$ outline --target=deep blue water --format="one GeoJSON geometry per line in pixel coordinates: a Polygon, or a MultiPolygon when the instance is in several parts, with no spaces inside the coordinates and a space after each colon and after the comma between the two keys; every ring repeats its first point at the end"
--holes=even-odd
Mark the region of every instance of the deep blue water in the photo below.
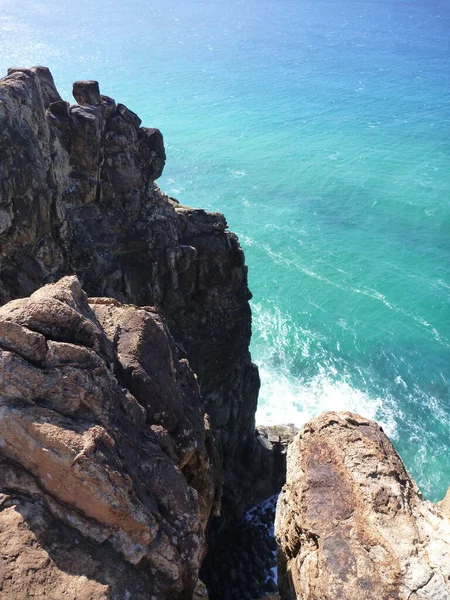
{"type": "Polygon", "coordinates": [[[450,483],[450,1],[357,0],[257,0],[219,2],[134,0],[29,1],[0,0],[0,68],[41,64],[50,66],[60,91],[69,99],[72,80],[98,78],[103,92],[126,104],[143,118],[145,125],[159,127],[165,136],[169,162],[159,185],[184,203],[224,212],[243,243],[250,269],[254,319],[252,353],[261,370],[262,384],[258,422],[302,422],[326,409],[350,409],[381,421],[427,498],[440,499],[450,483]]]}

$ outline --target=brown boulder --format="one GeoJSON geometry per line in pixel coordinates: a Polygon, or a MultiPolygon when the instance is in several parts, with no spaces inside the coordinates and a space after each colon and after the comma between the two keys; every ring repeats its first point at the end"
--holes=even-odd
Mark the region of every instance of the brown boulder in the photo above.
{"type": "Polygon", "coordinates": [[[347,600],[444,600],[450,598],[450,525],[437,507],[422,499],[416,485],[407,472],[389,440],[377,424],[351,413],[327,413],[307,423],[288,450],[287,482],[278,501],[275,527],[279,550],[279,584],[283,600],[318,600],[341,598],[347,600]]]}
{"type": "Polygon", "coordinates": [[[115,369],[120,380],[133,395],[146,412],[146,422],[152,425],[153,431],[165,432],[177,457],[177,461],[187,480],[199,493],[199,501],[202,523],[205,528],[212,510],[216,510],[220,502],[221,480],[221,468],[214,453],[210,430],[205,430],[204,407],[196,377],[192,371],[187,360],[178,356],[178,349],[163,319],[153,307],[140,308],[130,305],[122,305],[116,301],[105,298],[90,298],[90,304],[113,347],[116,362],[115,369]]]}
{"type": "Polygon", "coordinates": [[[163,320],[154,309],[139,309],[116,302],[92,301],[100,322],[75,277],[66,277],[37,291],[30,298],[13,301],[0,309],[0,589],[2,598],[97,599],[128,598],[132,600],[189,598],[197,586],[198,572],[205,550],[204,528],[214,500],[214,487],[203,422],[203,405],[196,381],[187,361],[177,358],[176,347],[163,320]],[[188,469],[191,462],[203,466],[193,478],[188,469]]]}

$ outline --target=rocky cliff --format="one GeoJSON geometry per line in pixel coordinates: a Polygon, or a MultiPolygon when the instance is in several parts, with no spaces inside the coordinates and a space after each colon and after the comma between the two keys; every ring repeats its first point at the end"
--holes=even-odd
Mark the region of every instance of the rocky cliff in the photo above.
{"type": "Polygon", "coordinates": [[[389,440],[377,424],[350,413],[328,413],[313,420],[305,426],[289,448],[288,457],[287,482],[277,504],[276,533],[279,544],[279,582],[283,600],[317,600],[342,598],[348,600],[448,600],[450,596],[450,522],[438,506],[422,500],[416,485],[407,472],[389,440]]]}
{"type": "MultiPolygon", "coordinates": [[[[95,501],[80,488],[80,498],[71,498],[81,483],[75,478],[62,498],[57,495],[66,470],[70,482],[75,450],[89,447],[88,456],[97,456],[96,432],[114,448],[101,461],[102,474],[83,481],[88,489],[97,487],[106,472],[123,473],[116,483],[120,494],[138,496],[144,512],[156,503],[140,496],[146,484],[144,471],[130,472],[132,462],[142,455],[126,451],[124,439],[131,439],[131,422],[137,418],[137,446],[154,436],[173,463],[168,472],[180,470],[191,504],[173,506],[170,522],[187,536],[197,536],[193,559],[182,565],[185,549],[169,544],[180,584],[155,578],[160,597],[189,597],[205,550],[205,526],[212,550],[220,545],[219,532],[252,505],[274,493],[284,480],[285,444],[278,435],[255,432],[254,421],[259,384],[258,372],[249,355],[251,324],[247,270],[240,245],[221,214],[186,207],[162,192],[154,182],[162,173],[166,158],[161,132],[141,126],[140,118],[125,106],[100,93],[97,81],[79,81],[73,85],[74,106],[61,99],[47,67],[11,68],[0,82],[0,302],[6,312],[1,317],[4,380],[0,381],[0,402],[23,404],[23,420],[32,422],[42,408],[69,416],[73,422],[58,423],[59,416],[47,413],[53,428],[77,432],[73,442],[66,431],[58,443],[66,459],[49,478],[58,482],[54,490],[39,469],[44,456],[58,455],[46,426],[38,434],[18,425],[17,440],[6,437],[0,454],[9,464],[0,481],[0,490],[7,495],[5,518],[24,517],[14,525],[30,533],[27,540],[17,541],[44,551],[60,537],[84,547],[83,562],[87,565],[90,550],[68,532],[76,512],[79,531],[90,539],[89,523],[100,532],[94,542],[110,544],[109,557],[86,570],[85,577],[97,579],[113,598],[131,572],[129,564],[150,565],[151,581],[155,576],[151,555],[155,546],[146,536],[141,555],[129,550],[136,541],[122,524],[125,513],[136,510],[132,503],[122,508],[123,516],[104,522],[102,514],[87,511],[95,501]],[[124,580],[113,580],[113,552],[122,553],[124,580]],[[10,466],[11,460],[26,473],[28,484],[9,485],[19,479],[10,466]],[[98,333],[100,346],[76,330],[79,325],[98,333]],[[29,512],[12,493],[24,494],[40,514],[29,512]],[[64,280],[54,288],[38,289],[67,275],[77,275],[76,283],[64,280]],[[29,464],[25,448],[30,444],[38,455],[29,464]],[[122,408],[108,406],[110,392],[122,408]],[[88,308],[83,294],[96,298],[88,308]],[[56,532],[51,538],[41,532],[49,528],[56,532]],[[30,296],[23,304],[6,303],[30,296]]],[[[59,579],[58,595],[74,583],[51,571],[49,577],[59,579]]],[[[9,565],[3,574],[12,584],[24,571],[11,571],[9,565]]],[[[105,503],[118,504],[111,491],[99,490],[105,503]]],[[[24,588],[8,588],[8,594],[20,594],[34,582],[25,578],[24,588]]],[[[63,573],[65,557],[53,552],[52,558],[63,573]]],[[[4,423],[14,423],[16,408],[5,417],[4,423]]],[[[146,587],[139,577],[133,594],[146,587]]],[[[161,479],[155,494],[171,482],[161,479]]],[[[175,541],[181,534],[168,530],[167,536],[175,541]]]]}
{"type": "MultiPolygon", "coordinates": [[[[260,378],[249,354],[251,326],[247,272],[241,247],[221,214],[185,207],[163,193],[155,183],[165,164],[164,142],[159,130],[146,128],[130,109],[101,94],[96,81],[74,83],[75,106],[61,100],[48,69],[37,67],[11,70],[0,82],[0,598],[19,600],[32,597],[53,600],[207,600],[207,592],[198,577],[209,537],[211,548],[202,570],[213,600],[249,598],[275,588],[263,581],[272,559],[262,561],[254,544],[244,546],[245,529],[235,524],[222,531],[247,508],[277,491],[284,479],[286,446],[295,433],[292,428],[258,428],[253,424],[260,378]]],[[[376,424],[349,413],[328,413],[306,425],[290,448],[287,483],[278,501],[276,528],[279,545],[280,583],[282,600],[368,599],[387,600],[450,600],[450,494],[438,507],[424,501],[389,441],[376,424]]],[[[269,555],[274,544],[263,541],[269,555]]]]}
{"type": "Polygon", "coordinates": [[[48,68],[36,67],[28,69],[10,69],[7,76],[0,80],[0,305],[14,298],[27,296],[45,283],[56,281],[63,275],[76,274],[88,296],[111,296],[119,301],[144,306],[156,306],[164,316],[181,354],[187,356],[199,382],[208,420],[224,470],[222,515],[240,514],[253,499],[254,493],[248,458],[254,446],[254,416],[259,386],[258,370],[251,361],[248,348],[251,332],[250,296],[243,253],[235,235],[227,230],[227,223],[222,215],[182,206],[159,190],[155,182],[162,172],[165,160],[163,139],[159,130],[142,127],[139,117],[122,104],[100,94],[97,81],[75,82],[73,92],[77,104],[71,105],[60,98],[48,68]]]}

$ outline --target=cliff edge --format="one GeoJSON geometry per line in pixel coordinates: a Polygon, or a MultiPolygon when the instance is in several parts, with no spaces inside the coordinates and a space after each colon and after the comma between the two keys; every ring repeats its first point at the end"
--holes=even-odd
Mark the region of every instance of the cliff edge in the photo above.
{"type": "Polygon", "coordinates": [[[161,311],[182,355],[188,358],[199,381],[207,418],[223,468],[222,516],[241,514],[253,501],[254,489],[247,458],[254,445],[254,417],[259,387],[258,371],[250,358],[251,318],[245,261],[236,236],[228,230],[225,218],[220,214],[182,206],[159,190],[155,182],[162,172],[166,159],[162,135],[158,130],[142,127],[139,117],[123,105],[100,93],[98,83],[93,81],[75,82],[73,92],[77,104],[71,105],[61,99],[49,70],[43,67],[10,69],[0,83],[0,305],[15,298],[28,296],[45,283],[57,281],[61,276],[76,274],[88,296],[105,296],[140,306],[155,306],[161,311]]]}

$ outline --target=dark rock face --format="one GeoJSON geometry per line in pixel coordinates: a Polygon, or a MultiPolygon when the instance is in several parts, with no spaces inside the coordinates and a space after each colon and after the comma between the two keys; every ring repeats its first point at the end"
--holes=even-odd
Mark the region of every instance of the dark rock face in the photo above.
{"type": "Polygon", "coordinates": [[[276,554],[277,545],[274,536],[273,528],[277,496],[273,496],[247,512],[244,519],[229,526],[222,534],[219,542],[207,556],[202,566],[201,576],[208,589],[210,600],[259,600],[264,593],[274,592],[278,590],[273,577],[275,568],[277,563],[276,554]]]}
{"type": "Polygon", "coordinates": [[[265,591],[273,591],[266,583],[271,583],[271,570],[275,562],[274,557],[270,556],[276,545],[273,535],[273,526],[276,496],[285,482],[287,449],[298,431],[293,425],[282,426],[258,427],[255,431],[252,445],[248,444],[249,450],[246,458],[247,476],[242,475],[241,482],[244,497],[253,499],[253,505],[261,499],[272,497],[247,513],[245,520],[237,518],[233,521],[227,523],[228,527],[223,530],[213,531],[210,537],[210,550],[202,568],[202,578],[207,586],[211,600],[229,600],[235,598],[257,598],[265,591]]]}
{"type": "Polygon", "coordinates": [[[289,448],[288,457],[287,480],[277,504],[275,531],[279,545],[279,582],[282,599],[316,600],[340,598],[347,600],[433,600],[450,598],[450,523],[439,507],[423,500],[416,485],[407,472],[389,440],[377,424],[355,414],[330,412],[313,419],[301,431],[289,448]]]}
{"type": "MultiPolygon", "coordinates": [[[[251,332],[250,296],[243,253],[235,235],[228,231],[224,216],[181,206],[161,192],[154,182],[161,174],[166,159],[162,135],[158,130],[141,127],[141,120],[128,108],[101,94],[97,82],[87,81],[74,83],[74,95],[79,104],[71,106],[60,98],[48,68],[37,67],[29,69],[12,69],[0,83],[0,304],[30,294],[45,283],[55,281],[65,274],[76,274],[89,296],[106,296],[141,306],[156,306],[163,314],[180,350],[185,354],[198,378],[209,424],[224,470],[223,515],[238,514],[254,501],[249,464],[254,447],[254,416],[259,385],[258,371],[251,361],[248,348],[251,332]]],[[[137,373],[133,355],[122,368],[136,394],[145,379],[146,368],[137,373]]],[[[166,426],[173,416],[166,415],[160,419],[166,426]]]]}
{"type": "Polygon", "coordinates": [[[162,318],[155,310],[122,305],[114,300],[94,299],[90,305],[76,277],[66,277],[35,292],[30,298],[13,301],[0,308],[0,596],[18,600],[32,597],[56,600],[70,597],[79,600],[133,599],[191,599],[197,585],[198,571],[206,550],[204,530],[214,503],[214,466],[209,456],[203,417],[203,405],[196,380],[186,361],[181,358],[162,318]]]}

